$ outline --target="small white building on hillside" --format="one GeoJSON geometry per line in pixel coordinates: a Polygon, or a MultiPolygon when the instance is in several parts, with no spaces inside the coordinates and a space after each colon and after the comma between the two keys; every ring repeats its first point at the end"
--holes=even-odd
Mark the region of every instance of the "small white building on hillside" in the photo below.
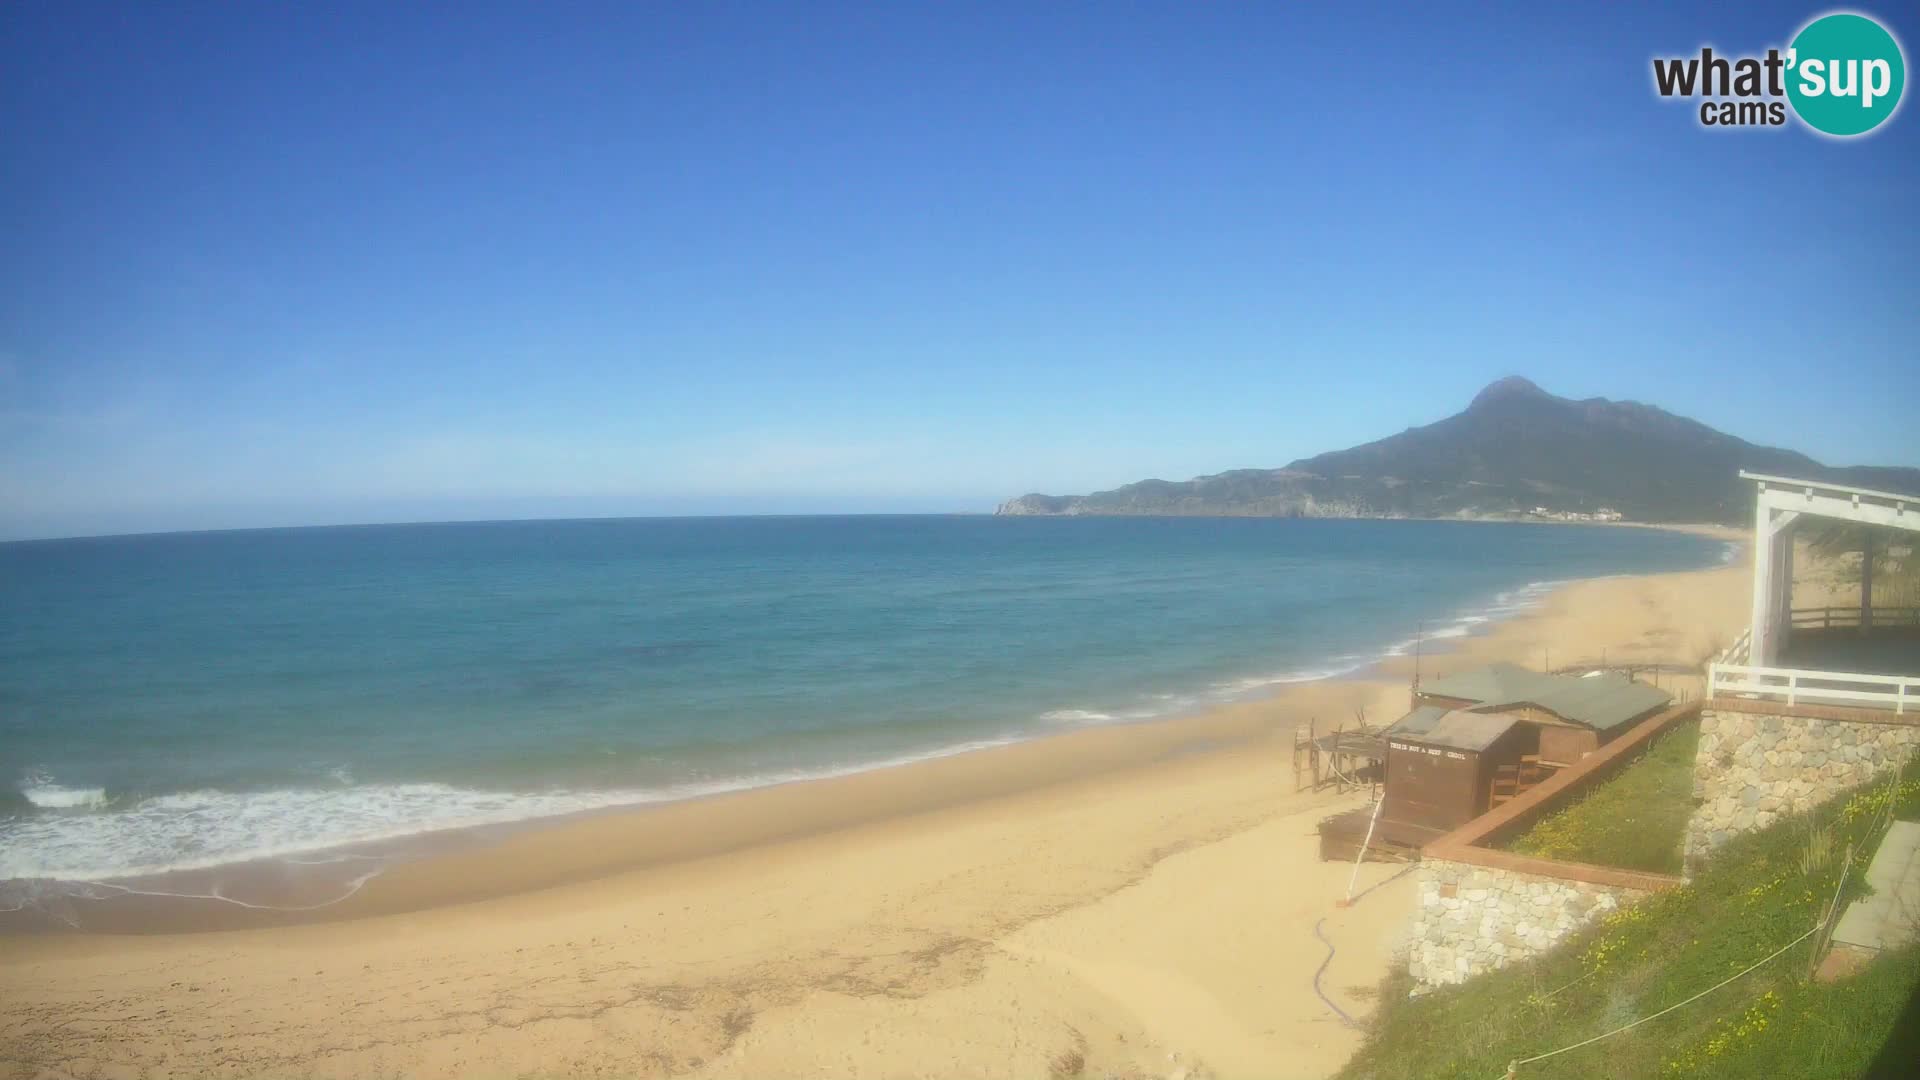
{"type": "Polygon", "coordinates": [[[1688,821],[1685,844],[1687,866],[1694,869],[1730,838],[1813,808],[1920,759],[1920,607],[1875,604],[1874,549],[1883,544],[1887,553],[1914,546],[1910,536],[1920,530],[1920,496],[1743,472],[1757,486],[1751,626],[1709,669],[1693,775],[1694,811],[1688,821]],[[1793,607],[1794,538],[1811,525],[1832,521],[1856,527],[1840,534],[1859,538],[1864,548],[1858,604],[1793,607]]]}
{"type": "Polygon", "coordinates": [[[1753,552],[1753,596],[1750,629],[1709,668],[1708,696],[1890,710],[1900,714],[1920,708],[1920,606],[1876,607],[1873,602],[1874,530],[1864,530],[1859,605],[1793,608],[1794,539],[1805,524],[1822,520],[1920,533],[1920,496],[1742,471],[1741,477],[1758,485],[1753,552]]]}

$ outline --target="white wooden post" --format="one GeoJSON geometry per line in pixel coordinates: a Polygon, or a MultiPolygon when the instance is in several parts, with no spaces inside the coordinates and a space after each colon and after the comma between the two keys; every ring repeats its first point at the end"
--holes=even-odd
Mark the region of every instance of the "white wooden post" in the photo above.
{"type": "Polygon", "coordinates": [[[1795,523],[1790,523],[1780,529],[1777,551],[1781,562],[1776,587],[1778,617],[1776,621],[1777,633],[1774,646],[1776,654],[1781,654],[1791,647],[1792,637],[1792,611],[1794,576],[1795,523]]]}
{"type": "Polygon", "coordinates": [[[1758,488],[1753,559],[1754,567],[1753,598],[1751,616],[1750,665],[1767,666],[1772,663],[1770,622],[1773,609],[1771,582],[1774,560],[1772,548],[1771,511],[1766,498],[1767,484],[1760,481],[1758,488]]]}
{"type": "Polygon", "coordinates": [[[1860,624],[1860,633],[1863,637],[1867,636],[1872,625],[1872,612],[1871,597],[1873,570],[1873,537],[1871,531],[1866,531],[1863,543],[1863,559],[1861,571],[1860,624]]]}

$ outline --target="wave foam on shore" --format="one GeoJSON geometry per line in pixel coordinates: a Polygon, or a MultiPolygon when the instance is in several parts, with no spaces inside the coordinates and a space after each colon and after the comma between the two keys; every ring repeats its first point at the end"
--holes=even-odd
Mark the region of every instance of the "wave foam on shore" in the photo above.
{"type": "Polygon", "coordinates": [[[986,749],[1044,735],[1049,730],[1149,721],[1183,715],[1287,686],[1349,675],[1389,658],[1407,655],[1420,643],[1463,638],[1536,606],[1563,581],[1541,581],[1501,592],[1485,603],[1369,655],[1346,654],[1313,666],[1223,680],[1189,693],[1159,693],[1128,705],[1084,705],[1043,711],[1027,727],[914,752],[873,758],[856,757],[814,768],[764,770],[648,787],[570,790],[485,790],[436,782],[356,784],[340,769],[331,774],[337,786],[241,791],[207,789],[129,798],[98,787],[63,786],[41,770],[23,777],[19,793],[35,810],[0,820],[0,882],[102,883],[270,859],[289,861],[446,831],[509,825],[600,810],[673,802],[783,784],[826,779],[986,749]]]}
{"type": "Polygon", "coordinates": [[[329,788],[292,788],[239,792],[208,789],[157,795],[115,805],[105,797],[60,808],[91,811],[17,815],[0,823],[0,885],[29,881],[100,883],[269,859],[288,859],[401,840],[442,831],[509,825],[600,810],[668,803],[782,784],[832,778],[1001,746],[1018,740],[1009,737],[974,739],[872,761],[854,761],[809,769],[774,770],[646,788],[595,790],[501,791],[473,789],[435,782],[370,784],[329,788]]]}

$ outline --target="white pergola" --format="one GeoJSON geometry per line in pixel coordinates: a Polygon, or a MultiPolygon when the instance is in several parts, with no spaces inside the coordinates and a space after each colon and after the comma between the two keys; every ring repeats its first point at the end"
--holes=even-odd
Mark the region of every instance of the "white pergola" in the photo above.
{"type": "MultiPolygon", "coordinates": [[[[1808,518],[1823,518],[1920,532],[1920,495],[1893,493],[1816,481],[1740,471],[1740,477],[1758,484],[1754,548],[1753,608],[1746,662],[1758,667],[1774,666],[1793,624],[1793,534],[1798,523],[1808,518]]],[[[1872,542],[1869,537],[1863,557],[1859,625],[1864,632],[1875,624],[1872,606],[1872,542]]]]}

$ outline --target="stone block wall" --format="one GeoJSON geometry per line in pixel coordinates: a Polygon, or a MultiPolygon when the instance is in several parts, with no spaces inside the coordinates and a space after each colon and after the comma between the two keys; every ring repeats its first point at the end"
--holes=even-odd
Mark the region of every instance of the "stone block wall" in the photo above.
{"type": "MultiPolygon", "coordinates": [[[[1720,707],[1711,702],[1702,710],[1700,736],[1693,775],[1695,809],[1689,821],[1685,839],[1686,862],[1691,870],[1714,849],[1743,832],[1767,827],[1782,816],[1805,811],[1897,764],[1910,749],[1920,745],[1920,727],[1889,712],[1884,721],[1848,720],[1720,707]]],[[[1865,710],[1848,710],[1856,716],[1865,710]]]]}
{"type": "Polygon", "coordinates": [[[1410,937],[1409,970],[1418,991],[1463,982],[1474,976],[1546,952],[1595,919],[1649,894],[1644,890],[1429,858],[1422,860],[1416,912],[1410,937]]]}

